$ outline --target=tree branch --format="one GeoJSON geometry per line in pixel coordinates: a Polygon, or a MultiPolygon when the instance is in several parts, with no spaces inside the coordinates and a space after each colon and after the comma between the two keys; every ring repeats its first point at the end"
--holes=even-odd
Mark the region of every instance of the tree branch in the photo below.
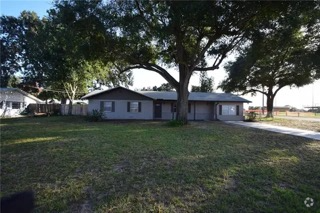
{"type": "Polygon", "coordinates": [[[179,82],[174,78],[163,68],[158,65],[150,63],[142,63],[136,65],[125,67],[127,68],[122,69],[118,66],[115,63],[114,65],[119,71],[120,69],[120,73],[123,73],[130,70],[135,69],[145,69],[151,71],[153,71],[159,74],[160,75],[170,83],[174,88],[178,89],[179,85],[179,82]]]}
{"type": "Polygon", "coordinates": [[[285,86],[278,86],[280,87],[276,89],[274,93],[274,97],[281,89],[285,86]]]}
{"type": "MultiPolygon", "coordinates": [[[[209,49],[213,42],[213,39],[209,39],[209,40],[205,47],[203,48],[194,62],[192,67],[189,69],[193,71],[197,65],[200,61],[203,56],[204,56],[205,52],[209,49]]],[[[201,43],[202,38],[200,41],[201,43]]]]}
{"type": "Polygon", "coordinates": [[[206,68],[196,67],[195,66],[194,71],[211,71],[219,68],[219,66],[213,66],[211,67],[204,67],[206,68]]]}
{"type": "Polygon", "coordinates": [[[252,92],[257,92],[267,95],[269,94],[265,92],[260,90],[255,89],[251,89],[245,93],[243,94],[246,94],[252,92]]]}

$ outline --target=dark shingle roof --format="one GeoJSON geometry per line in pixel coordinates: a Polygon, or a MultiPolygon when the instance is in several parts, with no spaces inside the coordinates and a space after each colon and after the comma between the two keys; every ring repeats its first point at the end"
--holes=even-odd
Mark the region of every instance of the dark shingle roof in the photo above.
{"type": "MultiPolygon", "coordinates": [[[[251,101],[229,93],[213,93],[195,92],[191,92],[189,95],[189,101],[211,101],[232,102],[251,102],[251,101]]],[[[177,93],[175,92],[155,91],[134,91],[152,99],[157,100],[166,100],[170,101],[173,100],[177,100],[177,93]]],[[[90,93],[82,97],[81,99],[87,99],[96,95],[118,88],[122,88],[122,87],[117,87],[112,89],[106,90],[97,90],[90,93]]],[[[123,88],[124,89],[128,90],[127,88],[123,88]]]]}
{"type": "MultiPolygon", "coordinates": [[[[188,100],[191,101],[209,101],[238,102],[251,102],[247,100],[238,96],[228,93],[213,93],[195,92],[191,92],[190,91],[188,100]]],[[[177,93],[175,92],[152,91],[139,91],[139,93],[152,98],[156,100],[158,99],[169,100],[177,100],[177,93]]]]}

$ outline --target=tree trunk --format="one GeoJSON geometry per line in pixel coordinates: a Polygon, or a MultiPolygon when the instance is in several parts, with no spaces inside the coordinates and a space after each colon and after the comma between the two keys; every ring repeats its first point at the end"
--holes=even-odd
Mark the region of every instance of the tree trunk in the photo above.
{"type": "Polygon", "coordinates": [[[267,113],[266,117],[269,118],[273,118],[273,106],[274,98],[274,94],[268,94],[267,97],[267,113]]]}
{"type": "Polygon", "coordinates": [[[72,115],[73,104],[73,100],[69,99],[68,113],[68,115],[72,115]]]}
{"type": "Polygon", "coordinates": [[[188,99],[189,93],[188,88],[189,82],[191,75],[188,69],[183,65],[179,65],[179,79],[180,77],[179,87],[177,91],[177,109],[176,120],[183,122],[183,124],[187,124],[188,120],[188,99]]]}

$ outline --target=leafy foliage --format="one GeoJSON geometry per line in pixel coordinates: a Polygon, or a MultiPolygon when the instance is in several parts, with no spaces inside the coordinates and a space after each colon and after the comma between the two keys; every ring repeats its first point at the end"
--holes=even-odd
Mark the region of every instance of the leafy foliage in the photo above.
{"type": "Polygon", "coordinates": [[[146,88],[144,87],[140,90],[145,91],[174,91],[174,88],[168,83],[164,83],[159,86],[160,87],[155,86],[151,88],[152,87],[148,87],[146,88]]]}
{"type": "MultiPolygon", "coordinates": [[[[120,84],[127,86],[132,84],[133,78],[130,72],[122,74],[113,66],[107,61],[100,59],[96,59],[91,55],[98,50],[88,50],[88,43],[92,45],[99,38],[94,34],[90,33],[90,35],[73,30],[80,29],[78,24],[73,24],[76,20],[85,24],[95,22],[89,14],[89,10],[83,11],[82,16],[75,18],[76,14],[64,7],[57,6],[55,9],[51,9],[47,17],[40,19],[36,13],[24,11],[18,18],[3,16],[1,18],[1,50],[1,76],[2,86],[7,86],[11,76],[18,72],[23,73],[22,83],[19,87],[28,92],[32,92],[37,89],[37,96],[42,91],[40,87],[44,87],[45,94],[40,95],[44,98],[52,98],[58,96],[72,100],[86,94],[88,88],[93,86],[92,81],[97,80],[106,85],[111,85],[116,86],[120,84]]],[[[89,2],[86,6],[90,6],[89,2]]]]}
{"type": "Polygon", "coordinates": [[[228,78],[224,80],[220,86],[225,91],[230,92],[234,91],[244,93],[242,94],[259,92],[267,96],[267,106],[268,116],[272,116],[273,104],[274,98],[280,89],[286,86],[295,86],[299,87],[311,83],[319,77],[319,67],[320,55],[317,48],[313,48],[320,42],[319,38],[312,37],[302,29],[307,29],[309,23],[315,23],[319,24],[319,16],[315,19],[310,14],[316,13],[319,14],[319,8],[316,10],[308,5],[301,8],[292,8],[288,13],[283,16],[278,18],[275,22],[269,22],[261,29],[256,31],[252,38],[251,43],[241,50],[238,56],[234,62],[229,62],[225,67],[228,74],[228,78]]]}
{"type": "Polygon", "coordinates": [[[71,23],[75,32],[81,33],[87,36],[87,57],[92,58],[102,58],[112,62],[117,68],[123,72],[135,69],[144,69],[159,73],[178,93],[177,119],[187,123],[188,86],[191,75],[196,71],[207,71],[217,69],[227,55],[250,35],[253,29],[257,28],[262,21],[271,19],[285,9],[288,3],[250,2],[222,1],[201,1],[189,3],[177,1],[96,1],[77,1],[58,1],[55,7],[67,13],[60,13],[63,23],[71,23]],[[179,72],[179,82],[167,71],[167,67],[175,67],[179,72]],[[206,60],[210,58],[212,63],[206,60]]]}
{"type": "Polygon", "coordinates": [[[202,71],[201,73],[200,71],[200,86],[192,86],[191,92],[213,92],[214,88],[214,78],[212,77],[208,77],[207,72],[202,71]]]}
{"type": "Polygon", "coordinates": [[[103,112],[102,112],[98,110],[93,110],[92,113],[87,116],[87,119],[90,121],[94,122],[98,122],[103,120],[103,112]]]}

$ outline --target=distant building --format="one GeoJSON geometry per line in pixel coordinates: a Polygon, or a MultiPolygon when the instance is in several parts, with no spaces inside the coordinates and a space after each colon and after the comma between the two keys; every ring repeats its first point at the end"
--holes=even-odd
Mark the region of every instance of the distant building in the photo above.
{"type": "Polygon", "coordinates": [[[19,115],[22,111],[24,111],[27,106],[32,103],[43,103],[43,101],[30,94],[23,91],[17,88],[0,88],[0,113],[1,117],[11,117],[19,115]]]}

